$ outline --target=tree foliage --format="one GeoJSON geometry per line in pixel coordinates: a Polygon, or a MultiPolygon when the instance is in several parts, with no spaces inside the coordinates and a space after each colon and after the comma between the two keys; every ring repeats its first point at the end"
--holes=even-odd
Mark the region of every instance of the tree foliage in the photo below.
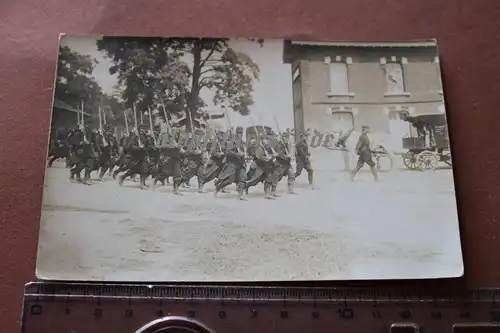
{"type": "MultiPolygon", "coordinates": [[[[200,93],[204,88],[212,91],[214,96],[213,104],[227,107],[243,115],[249,114],[252,103],[253,82],[259,79],[259,68],[250,57],[229,47],[227,39],[199,38],[139,38],[105,37],[97,42],[98,49],[108,56],[114,65],[110,69],[110,74],[117,74],[122,93],[122,97],[125,102],[125,107],[130,108],[135,104],[138,111],[144,111],[148,108],[161,102],[168,106],[168,112],[178,112],[183,110],[191,113],[192,118],[196,117],[200,109],[206,106],[206,102],[200,97],[200,93]]],[[[188,128],[192,124],[188,122],[188,128]]]]}
{"type": "Polygon", "coordinates": [[[96,112],[102,91],[99,85],[92,76],[92,74],[95,64],[95,60],[90,56],[81,54],[72,50],[66,46],[62,46],[60,49],[57,70],[55,89],[56,98],[61,100],[70,105],[76,108],[80,108],[82,99],[85,106],[85,111],[92,114],[98,114],[96,112]]]}
{"type": "MultiPolygon", "coordinates": [[[[124,108],[123,104],[117,97],[104,93],[100,97],[100,107],[104,116],[106,117],[106,122],[115,125],[119,124],[124,123],[124,108]]],[[[104,123],[104,118],[103,121],[104,123]]]]}

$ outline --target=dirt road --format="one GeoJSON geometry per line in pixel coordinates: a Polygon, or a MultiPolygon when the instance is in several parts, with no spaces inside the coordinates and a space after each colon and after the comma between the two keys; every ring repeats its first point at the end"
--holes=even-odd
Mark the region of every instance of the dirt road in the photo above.
{"type": "MultiPolygon", "coordinates": [[[[276,201],[264,200],[261,187],[252,188],[247,202],[237,201],[235,190],[214,200],[211,184],[207,185],[207,193],[199,194],[193,189],[183,189],[185,196],[172,196],[170,186],[153,192],[138,189],[138,184],[127,180],[122,188],[110,176],[103,182],[88,186],[70,183],[67,178],[67,171],[60,162],[47,171],[37,270],[39,278],[56,279],[130,281],[172,281],[309,280],[409,278],[431,278],[460,275],[462,268],[452,170],[438,170],[431,172],[414,172],[398,169],[382,175],[380,183],[375,183],[367,171],[360,173],[355,182],[349,182],[347,173],[319,168],[316,174],[317,190],[306,189],[307,177],[305,173],[297,180],[297,195],[284,195],[276,201]]],[[[285,185],[283,180],[279,190],[284,193],[285,185]]]]}

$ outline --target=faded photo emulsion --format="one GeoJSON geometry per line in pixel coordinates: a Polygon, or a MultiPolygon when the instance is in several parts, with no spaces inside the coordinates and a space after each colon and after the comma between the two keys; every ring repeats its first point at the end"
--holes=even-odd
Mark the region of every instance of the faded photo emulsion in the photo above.
{"type": "Polygon", "coordinates": [[[463,267],[449,134],[436,41],[383,42],[322,42],[235,38],[173,38],[62,36],[60,40],[45,179],[37,262],[38,279],[93,281],[219,281],[223,282],[252,281],[402,279],[457,277],[463,275],[463,267]]]}

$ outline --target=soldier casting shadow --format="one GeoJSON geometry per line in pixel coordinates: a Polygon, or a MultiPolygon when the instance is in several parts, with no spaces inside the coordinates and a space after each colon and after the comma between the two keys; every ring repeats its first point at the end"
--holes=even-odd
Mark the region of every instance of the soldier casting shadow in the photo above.
{"type": "Polygon", "coordinates": [[[159,147],[160,157],[158,163],[158,171],[153,181],[153,189],[155,189],[158,181],[162,182],[169,177],[173,177],[173,193],[177,195],[182,195],[179,191],[181,183],[181,149],[176,139],[175,133],[170,129],[161,134],[159,138],[159,147]]]}
{"type": "Polygon", "coordinates": [[[360,135],[355,149],[358,156],[358,159],[356,167],[352,172],[350,178],[352,182],[357,174],[365,163],[370,167],[373,176],[376,182],[379,180],[375,163],[372,158],[371,146],[370,141],[368,135],[370,128],[366,125],[362,125],[362,132],[360,135]]]}
{"type": "Polygon", "coordinates": [[[245,144],[243,140],[243,128],[239,125],[236,129],[236,134],[229,137],[225,147],[225,164],[218,177],[215,183],[214,197],[217,197],[218,193],[227,186],[233,183],[237,183],[238,193],[238,199],[243,200],[247,200],[243,195],[246,184],[246,172],[245,149],[245,144]]]}
{"type": "Polygon", "coordinates": [[[73,166],[70,170],[70,181],[74,181],[74,177],[77,176],[77,180],[87,185],[91,185],[90,179],[90,175],[93,170],[98,158],[101,154],[100,148],[97,142],[97,138],[96,133],[91,130],[91,121],[87,120],[85,124],[81,124],[78,131],[75,131],[72,137],[72,145],[75,152],[72,157],[73,166]],[[84,179],[80,180],[81,171],[84,171],[84,179]]]}
{"type": "Polygon", "coordinates": [[[126,158],[125,167],[127,170],[124,175],[119,176],[119,184],[122,185],[124,180],[129,177],[139,173],[140,179],[140,189],[147,189],[147,186],[145,182],[148,175],[148,157],[147,152],[149,148],[148,145],[149,141],[146,135],[148,129],[148,125],[139,125],[138,133],[132,132],[128,139],[126,151],[126,158]]]}
{"type": "Polygon", "coordinates": [[[245,187],[245,191],[248,195],[249,188],[255,186],[261,182],[265,183],[264,184],[265,199],[276,199],[272,192],[273,185],[275,185],[277,179],[275,171],[276,167],[276,159],[275,154],[269,141],[265,136],[260,136],[260,145],[251,145],[252,154],[254,158],[253,165],[247,174],[248,180],[245,187]]]}
{"type": "Polygon", "coordinates": [[[119,148],[118,143],[114,135],[115,128],[108,124],[103,125],[103,132],[97,135],[97,144],[99,145],[101,153],[99,160],[99,181],[102,181],[105,174],[108,169],[111,169],[115,162],[114,162],[117,157],[119,153],[119,148]]]}
{"type": "Polygon", "coordinates": [[[308,142],[308,136],[305,132],[300,135],[300,141],[296,145],[296,161],[297,165],[296,169],[295,178],[299,177],[304,169],[308,172],[308,179],[309,185],[312,189],[313,183],[313,170],[310,161],[310,156],[308,142]]]}

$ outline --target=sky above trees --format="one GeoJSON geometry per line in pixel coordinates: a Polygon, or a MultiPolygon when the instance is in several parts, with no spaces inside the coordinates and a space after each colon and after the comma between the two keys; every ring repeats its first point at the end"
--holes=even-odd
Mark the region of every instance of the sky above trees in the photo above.
{"type": "MultiPolygon", "coordinates": [[[[226,80],[218,80],[214,79],[211,86],[200,91],[199,98],[205,102],[207,110],[219,113],[222,109],[213,103],[214,96],[220,95],[218,103],[225,99],[225,104],[232,106],[236,112],[230,112],[231,121],[236,125],[251,126],[251,118],[239,115],[250,113],[254,121],[260,123],[273,123],[273,115],[277,118],[282,128],[293,127],[293,104],[290,66],[282,63],[282,43],[278,40],[266,40],[263,45],[243,39],[227,41],[227,47],[233,51],[225,56],[235,56],[224,67],[215,74],[225,76],[226,80]],[[244,71],[246,75],[238,75],[239,78],[252,78],[251,89],[245,89],[246,82],[235,84],[231,80],[227,80],[229,72],[223,70],[229,69],[233,72],[244,71]],[[231,89],[231,84],[236,88],[228,98],[227,91],[231,89]],[[248,106],[248,110],[237,110],[240,105],[248,106]],[[217,83],[230,84],[229,86],[217,86],[217,83]],[[252,103],[246,103],[249,97],[252,103]],[[222,90],[225,94],[220,94],[222,90]]],[[[116,58],[114,62],[105,56],[116,54],[105,53],[106,44],[102,45],[103,52],[98,51],[96,38],[88,37],[66,37],[61,43],[81,54],[90,56],[96,60],[92,74],[104,93],[111,94],[116,93],[115,86],[119,83],[120,71],[110,75],[110,68],[117,65],[116,58]]],[[[193,52],[185,52],[181,56],[192,70],[193,52]]],[[[202,45],[206,48],[202,54],[204,60],[210,51],[212,45],[202,45]]],[[[146,58],[151,59],[153,49],[144,50],[146,58]]],[[[215,66],[205,66],[204,70],[214,71],[215,66]]],[[[216,49],[211,59],[219,60],[216,49]]],[[[172,72],[164,71],[168,76],[172,72]]],[[[126,73],[126,68],[120,74],[126,73]]],[[[149,104],[149,99],[143,106],[149,104]]],[[[219,52],[220,56],[225,52],[219,52]]],[[[140,64],[145,63],[141,59],[140,64]]],[[[179,81],[178,77],[173,81],[179,81]]]]}

